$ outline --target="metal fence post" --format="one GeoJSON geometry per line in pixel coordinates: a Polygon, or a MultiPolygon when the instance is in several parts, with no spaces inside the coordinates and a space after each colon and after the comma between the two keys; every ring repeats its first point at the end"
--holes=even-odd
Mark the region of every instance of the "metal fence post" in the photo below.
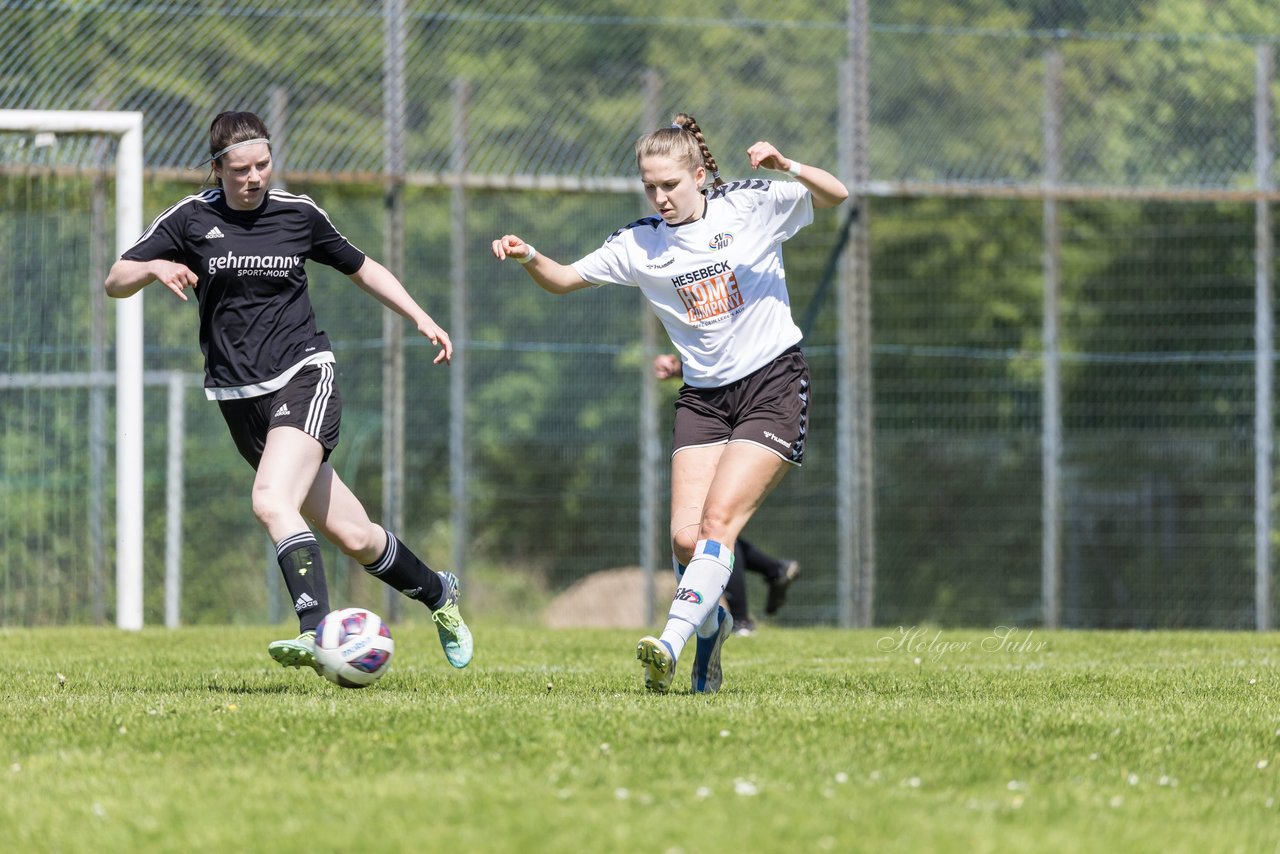
{"type": "Polygon", "coordinates": [[[288,142],[289,90],[282,86],[275,86],[270,90],[267,125],[272,133],[271,151],[272,155],[272,185],[280,189],[287,189],[288,151],[288,142]]]}
{"type": "Polygon", "coordinates": [[[181,626],[182,564],[183,540],[184,472],[185,420],[184,395],[186,376],[181,370],[173,370],[168,374],[167,393],[168,416],[167,425],[166,509],[165,546],[165,626],[172,629],[181,626]]]}
{"type": "Polygon", "coordinates": [[[1047,629],[1059,627],[1061,619],[1060,593],[1061,587],[1061,535],[1062,529],[1061,492],[1062,431],[1059,339],[1060,319],[1061,239],[1058,215],[1058,200],[1054,192],[1061,180],[1061,133],[1060,90],[1062,55],[1056,44],[1045,52],[1045,97],[1044,104],[1045,196],[1043,202],[1043,266],[1044,284],[1042,330],[1043,340],[1042,413],[1041,439],[1042,457],[1042,537],[1041,600],[1042,622],[1047,629]]]}
{"type": "Polygon", "coordinates": [[[269,535],[264,530],[263,535],[267,620],[268,624],[274,625],[282,621],[284,612],[282,582],[277,561],[275,547],[269,535]]]}
{"type": "MultiPolygon", "coordinates": [[[[384,105],[385,213],[384,252],[388,268],[403,281],[405,277],[404,227],[404,127],[405,105],[404,82],[404,0],[384,0],[384,105]]],[[[403,318],[390,309],[383,309],[383,471],[382,500],[384,524],[403,537],[404,520],[405,398],[403,318]]],[[[400,617],[401,598],[394,589],[388,588],[385,595],[386,618],[392,622],[400,617]]]]}
{"type": "Polygon", "coordinates": [[[848,204],[857,205],[857,215],[851,228],[850,245],[841,260],[841,287],[837,288],[839,320],[837,429],[838,549],[837,578],[838,618],[840,626],[868,627],[873,623],[875,571],[872,390],[871,373],[871,283],[867,185],[869,181],[868,135],[869,129],[869,11],[865,0],[849,0],[847,19],[847,61],[843,64],[840,142],[841,177],[853,191],[848,204]]]}
{"type": "Polygon", "coordinates": [[[467,137],[467,117],[470,95],[470,84],[466,79],[456,78],[453,84],[453,145],[451,164],[454,180],[451,192],[451,334],[454,350],[450,374],[450,420],[452,520],[452,569],[459,574],[464,573],[468,534],[467,484],[469,452],[466,429],[467,369],[469,342],[467,302],[467,266],[466,261],[467,239],[467,201],[464,177],[468,168],[467,137]]]}
{"type": "MultiPolygon", "coordinates": [[[[93,621],[96,625],[104,625],[107,619],[105,578],[106,554],[104,519],[108,424],[106,388],[95,384],[89,390],[89,525],[90,579],[93,621]]],[[[106,373],[107,368],[106,298],[103,286],[108,269],[106,241],[109,234],[106,218],[105,180],[100,174],[93,179],[91,209],[90,250],[90,296],[91,311],[89,367],[92,374],[106,373]]]]}
{"type": "MultiPolygon", "coordinates": [[[[658,518],[660,503],[659,468],[661,457],[661,440],[659,434],[658,395],[658,381],[653,373],[652,364],[657,353],[660,336],[658,318],[645,304],[642,310],[643,362],[641,366],[640,424],[640,529],[639,560],[644,576],[644,617],[646,626],[655,622],[656,574],[660,551],[657,545],[659,525],[658,518]]],[[[642,133],[659,127],[659,116],[662,80],[658,70],[650,69],[643,74],[645,96],[642,133]]]]}
{"type": "MultiPolygon", "coordinates": [[[[1271,563],[1272,497],[1274,446],[1273,408],[1274,323],[1272,288],[1274,254],[1270,201],[1260,198],[1255,201],[1255,581],[1256,630],[1270,631],[1272,621],[1271,563]]],[[[1259,190],[1268,190],[1272,187],[1271,172],[1274,156],[1271,135],[1273,112],[1270,94],[1274,67],[1274,46],[1260,43],[1256,47],[1255,92],[1255,140],[1256,182],[1259,190]]]]}

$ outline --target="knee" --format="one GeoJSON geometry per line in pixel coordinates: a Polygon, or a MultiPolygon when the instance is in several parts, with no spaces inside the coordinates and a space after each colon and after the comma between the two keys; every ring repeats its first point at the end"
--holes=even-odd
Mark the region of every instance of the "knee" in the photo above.
{"type": "Polygon", "coordinates": [[[697,542],[697,528],[686,528],[672,533],[672,551],[678,561],[686,566],[692,558],[697,542]]]}
{"type": "Polygon", "coordinates": [[[363,564],[369,564],[377,560],[385,550],[386,536],[380,526],[372,523],[362,524],[340,521],[332,522],[324,528],[326,537],[345,554],[363,564]]]}
{"type": "Polygon", "coordinates": [[[286,509],[279,496],[275,494],[269,489],[255,486],[251,495],[252,512],[262,525],[269,530],[273,529],[274,524],[284,516],[286,509]]]}
{"type": "Polygon", "coordinates": [[[709,506],[704,509],[696,540],[711,540],[722,543],[731,543],[735,536],[733,529],[732,516],[715,507],[709,506]]]}

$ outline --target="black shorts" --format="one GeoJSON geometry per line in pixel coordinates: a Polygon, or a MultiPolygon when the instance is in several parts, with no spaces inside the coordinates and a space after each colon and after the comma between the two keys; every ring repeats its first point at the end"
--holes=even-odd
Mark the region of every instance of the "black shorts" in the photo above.
{"type": "Polygon", "coordinates": [[[772,451],[790,463],[800,466],[804,453],[810,394],[809,369],[800,347],[796,345],[748,376],[722,387],[706,389],[684,385],[678,394],[673,435],[673,455],[684,448],[726,444],[732,441],[751,442],[772,451]]]}
{"type": "Polygon", "coordinates": [[[284,387],[275,392],[252,398],[218,401],[219,407],[240,453],[256,470],[265,447],[268,431],[277,426],[289,426],[299,429],[316,439],[324,449],[323,459],[327,461],[338,442],[341,413],[341,402],[335,379],[334,363],[322,363],[307,366],[298,371],[284,387]]]}

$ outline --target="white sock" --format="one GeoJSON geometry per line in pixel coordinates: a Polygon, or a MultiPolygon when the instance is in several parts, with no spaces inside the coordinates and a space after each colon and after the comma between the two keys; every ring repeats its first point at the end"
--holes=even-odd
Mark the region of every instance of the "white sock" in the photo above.
{"type": "MultiPolygon", "coordinates": [[[[695,633],[701,638],[709,638],[714,636],[719,630],[721,620],[719,608],[714,608],[697,628],[695,633]]],[[[679,563],[678,559],[673,554],[673,567],[678,584],[682,579],[686,568],[684,564],[679,563]]]]}
{"type": "Polygon", "coordinates": [[[720,623],[719,607],[713,607],[709,614],[697,628],[696,633],[699,638],[708,638],[712,637],[719,631],[720,623]]]}
{"type": "Polygon", "coordinates": [[[667,624],[660,639],[669,644],[676,659],[695,630],[709,622],[718,629],[717,607],[731,574],[733,562],[733,549],[715,541],[702,540],[697,543],[694,554],[683,574],[669,612],[667,624]]]}

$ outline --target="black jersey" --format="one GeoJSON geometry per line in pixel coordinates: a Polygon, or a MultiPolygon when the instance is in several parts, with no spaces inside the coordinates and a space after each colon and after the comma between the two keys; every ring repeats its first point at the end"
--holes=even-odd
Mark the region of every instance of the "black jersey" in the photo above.
{"type": "Polygon", "coordinates": [[[211,399],[232,399],[256,396],[276,390],[305,362],[332,360],[328,336],[318,330],[308,293],[305,260],[316,260],[349,275],[360,269],[366,256],[337,231],[324,211],[307,196],[271,189],[262,205],[252,211],[233,210],[226,204],[221,187],[184,198],[157,217],[138,242],[121,256],[134,261],[163,259],[187,265],[200,279],[195,291],[200,312],[200,345],[205,358],[205,389],[211,399]]]}

